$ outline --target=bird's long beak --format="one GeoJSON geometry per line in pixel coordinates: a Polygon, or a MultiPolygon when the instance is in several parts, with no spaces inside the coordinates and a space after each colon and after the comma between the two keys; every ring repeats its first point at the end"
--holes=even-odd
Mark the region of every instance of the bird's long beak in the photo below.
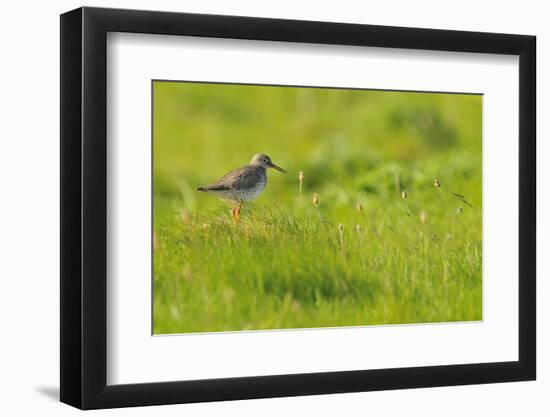
{"type": "Polygon", "coordinates": [[[287,174],[287,171],[284,169],[272,163],[271,162],[270,167],[275,169],[285,174],[287,174]]]}

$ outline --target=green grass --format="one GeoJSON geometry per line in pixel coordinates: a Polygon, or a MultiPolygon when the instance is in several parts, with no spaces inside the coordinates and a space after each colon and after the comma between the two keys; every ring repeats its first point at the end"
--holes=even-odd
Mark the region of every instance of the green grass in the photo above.
{"type": "Polygon", "coordinates": [[[482,311],[481,242],[481,96],[239,86],[156,82],[154,88],[154,225],[156,245],[154,253],[154,333],[222,331],[480,320],[482,311]],[[211,182],[231,169],[246,164],[254,153],[264,152],[290,173],[286,175],[270,170],[267,188],[254,203],[243,206],[240,224],[232,224],[229,205],[211,196],[195,192],[195,186],[211,182]],[[298,172],[304,171],[303,193],[300,199],[298,172]],[[312,204],[312,193],[319,194],[319,206],[312,204]],[[435,177],[441,181],[441,188],[434,187],[435,177]],[[406,201],[400,195],[406,189],[406,201]]]}

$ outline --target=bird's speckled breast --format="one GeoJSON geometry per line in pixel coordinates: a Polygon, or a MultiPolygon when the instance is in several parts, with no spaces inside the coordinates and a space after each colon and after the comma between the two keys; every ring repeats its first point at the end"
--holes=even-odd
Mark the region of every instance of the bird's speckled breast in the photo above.
{"type": "Polygon", "coordinates": [[[256,184],[252,187],[247,189],[237,190],[238,195],[237,199],[245,201],[251,201],[255,199],[264,189],[267,183],[267,176],[264,172],[260,177],[256,184]]]}

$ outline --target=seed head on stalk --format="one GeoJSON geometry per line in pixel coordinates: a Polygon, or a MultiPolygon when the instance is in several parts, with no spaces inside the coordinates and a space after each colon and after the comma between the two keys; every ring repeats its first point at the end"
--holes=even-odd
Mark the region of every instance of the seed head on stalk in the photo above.
{"type": "Polygon", "coordinates": [[[322,224],[323,220],[323,217],[319,206],[320,204],[320,198],[318,193],[313,193],[312,202],[314,206],[317,211],[319,218],[319,219],[322,224]]]}
{"type": "Polygon", "coordinates": [[[408,214],[411,218],[413,216],[411,211],[407,202],[408,195],[406,191],[404,189],[401,193],[401,197],[404,201],[404,205],[405,205],[407,212],[407,216],[408,214]]]}
{"type": "Polygon", "coordinates": [[[302,190],[304,178],[304,173],[303,171],[299,171],[298,175],[299,183],[299,193],[300,201],[302,198],[302,190]]]}
{"type": "Polygon", "coordinates": [[[312,201],[314,206],[317,207],[318,207],[320,202],[319,195],[318,193],[313,193],[312,201]]]}

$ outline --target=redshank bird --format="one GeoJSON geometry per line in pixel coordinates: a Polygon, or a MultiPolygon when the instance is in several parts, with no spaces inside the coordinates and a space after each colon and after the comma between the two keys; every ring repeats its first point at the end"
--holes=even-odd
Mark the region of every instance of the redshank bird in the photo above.
{"type": "Polygon", "coordinates": [[[272,162],[270,157],[264,154],[256,154],[252,158],[249,164],[241,168],[236,169],[226,174],[214,183],[197,188],[197,191],[209,193],[214,195],[222,199],[232,201],[235,205],[232,209],[232,217],[236,224],[239,221],[242,204],[246,201],[252,201],[263,191],[267,183],[267,169],[272,168],[286,174],[288,172],[272,162]]]}

